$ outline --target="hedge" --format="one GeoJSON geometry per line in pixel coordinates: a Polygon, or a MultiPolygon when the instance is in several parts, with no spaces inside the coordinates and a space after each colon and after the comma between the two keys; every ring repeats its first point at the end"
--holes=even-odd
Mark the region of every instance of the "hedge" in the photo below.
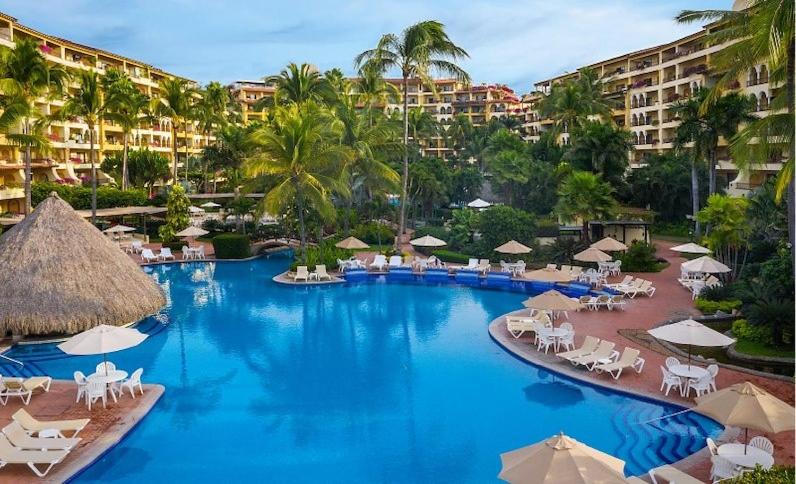
{"type": "Polygon", "coordinates": [[[472,257],[473,256],[457,252],[446,250],[436,250],[431,253],[435,256],[440,260],[444,262],[458,263],[463,264],[467,264],[472,257]]]}
{"type": "Polygon", "coordinates": [[[745,472],[729,482],[740,484],[756,484],[760,483],[773,484],[794,484],[796,476],[793,466],[774,466],[767,470],[762,469],[759,465],[755,469],[750,472],[745,472]]]}
{"type": "Polygon", "coordinates": [[[719,311],[729,314],[734,310],[741,309],[742,301],[738,300],[733,300],[711,301],[698,297],[695,302],[697,308],[704,314],[713,314],[719,311]]]}
{"type": "MultiPolygon", "coordinates": [[[[65,185],[49,182],[34,182],[32,186],[31,193],[33,206],[37,205],[49,196],[51,192],[56,192],[60,198],[70,204],[76,210],[91,208],[91,188],[75,185],[65,185]]],[[[145,190],[135,189],[123,190],[110,186],[100,186],[97,190],[97,208],[110,208],[130,206],[145,206],[151,203],[145,190]]]]}
{"type": "Polygon", "coordinates": [[[216,259],[243,259],[251,256],[250,238],[246,235],[230,233],[216,235],[212,240],[216,259]]]}

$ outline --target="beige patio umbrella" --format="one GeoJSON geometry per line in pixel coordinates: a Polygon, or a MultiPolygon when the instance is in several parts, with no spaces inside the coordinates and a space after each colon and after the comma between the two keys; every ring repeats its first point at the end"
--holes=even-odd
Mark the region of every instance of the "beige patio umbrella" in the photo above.
{"type": "Polygon", "coordinates": [[[543,293],[523,301],[523,305],[528,308],[535,309],[553,311],[567,311],[580,309],[582,306],[579,302],[568,297],[553,288],[543,293]]]}
{"type": "Polygon", "coordinates": [[[531,252],[532,249],[514,240],[511,240],[506,243],[494,249],[496,252],[508,254],[525,254],[531,252]]]}
{"type": "Polygon", "coordinates": [[[119,233],[135,231],[136,230],[135,228],[120,224],[111,227],[102,231],[105,233],[119,233]]]}
{"type": "Polygon", "coordinates": [[[678,322],[651,329],[648,333],[658,339],[677,344],[688,345],[688,364],[690,367],[691,349],[691,345],[709,347],[725,347],[737,341],[692,319],[687,319],[678,322]]]}
{"type": "Polygon", "coordinates": [[[176,233],[175,236],[180,237],[190,237],[190,238],[203,236],[209,233],[208,231],[198,227],[190,226],[176,233]]]}
{"type": "Polygon", "coordinates": [[[724,273],[732,271],[728,266],[708,256],[703,256],[681,264],[682,268],[689,272],[716,273],[724,273]]]}
{"type": "Polygon", "coordinates": [[[221,207],[221,205],[217,203],[210,201],[200,205],[200,207],[205,208],[217,208],[221,207]]]}
{"type": "Polygon", "coordinates": [[[611,261],[612,257],[598,249],[590,247],[585,250],[574,255],[574,259],[579,261],[586,262],[604,262],[611,261]]]}
{"type": "Polygon", "coordinates": [[[365,249],[369,248],[369,245],[358,239],[352,236],[351,236],[335,244],[336,248],[348,249],[352,250],[361,249],[365,249]]]}
{"type": "Polygon", "coordinates": [[[562,433],[541,442],[501,454],[502,469],[497,477],[513,484],[589,483],[594,484],[623,483],[627,482],[624,476],[624,461],[590,447],[562,433]]]}
{"type": "MultiPolygon", "coordinates": [[[[133,328],[119,327],[102,324],[73,336],[58,346],[63,352],[72,355],[91,355],[102,354],[104,364],[108,353],[119,351],[136,346],[145,340],[148,336],[133,328]]],[[[107,366],[105,368],[107,375],[107,366]]]]}
{"type": "Polygon", "coordinates": [[[696,398],[697,405],[694,410],[710,417],[725,425],[746,428],[746,434],[745,442],[748,442],[748,429],[752,429],[770,433],[794,430],[795,424],[794,408],[771,394],[749,382],[743,382],[696,398]]]}
{"type": "Polygon", "coordinates": [[[606,237],[593,244],[589,247],[597,249],[601,251],[611,252],[624,251],[628,249],[627,245],[614,239],[610,237],[606,237]]]}
{"type": "Polygon", "coordinates": [[[712,253],[710,249],[699,245],[695,243],[691,242],[686,244],[679,245],[671,248],[672,251],[685,253],[698,254],[707,254],[712,253]]]}
{"type": "Polygon", "coordinates": [[[440,247],[448,244],[444,241],[434,237],[430,235],[427,235],[422,237],[415,239],[410,240],[410,244],[414,246],[423,247],[440,247]]]}
{"type": "Polygon", "coordinates": [[[572,280],[572,277],[562,271],[555,269],[543,268],[525,273],[524,277],[527,279],[546,282],[568,282],[572,280]]]}

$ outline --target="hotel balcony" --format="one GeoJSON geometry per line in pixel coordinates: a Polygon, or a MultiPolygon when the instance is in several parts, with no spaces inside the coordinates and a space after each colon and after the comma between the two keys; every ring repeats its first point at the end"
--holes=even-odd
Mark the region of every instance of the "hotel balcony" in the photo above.
{"type": "Polygon", "coordinates": [[[8,200],[15,199],[24,198],[25,196],[24,188],[19,186],[11,185],[8,186],[4,185],[0,185],[0,200],[8,200]]]}

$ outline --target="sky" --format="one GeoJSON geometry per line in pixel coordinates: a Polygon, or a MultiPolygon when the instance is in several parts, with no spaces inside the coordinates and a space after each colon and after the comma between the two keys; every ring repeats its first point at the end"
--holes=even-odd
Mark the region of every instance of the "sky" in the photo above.
{"type": "Polygon", "coordinates": [[[0,0],[0,11],[37,30],[130,57],[203,83],[215,80],[225,83],[259,78],[279,72],[288,62],[309,62],[324,70],[337,66],[350,76],[356,72],[352,61],[357,54],[374,46],[383,33],[399,33],[405,27],[422,20],[433,19],[443,22],[451,39],[467,51],[470,57],[460,62],[474,82],[505,83],[520,93],[530,92],[534,83],[616,55],[664,43],[699,30],[700,24],[678,25],[672,18],[683,9],[731,8],[731,0],[421,0],[366,1],[296,0],[289,2],[239,0],[0,0]]]}

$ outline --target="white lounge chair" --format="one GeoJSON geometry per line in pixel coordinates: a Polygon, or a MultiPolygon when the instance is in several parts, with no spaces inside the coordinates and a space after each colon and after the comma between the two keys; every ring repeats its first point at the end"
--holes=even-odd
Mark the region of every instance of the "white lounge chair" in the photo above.
{"type": "Polygon", "coordinates": [[[147,248],[143,248],[141,253],[141,257],[142,261],[149,263],[158,261],[158,257],[151,249],[147,248]]]}
{"type": "Polygon", "coordinates": [[[601,308],[606,308],[610,309],[610,296],[602,294],[596,297],[591,304],[595,310],[599,310],[601,308]]]}
{"type": "Polygon", "coordinates": [[[133,253],[139,254],[138,253],[142,252],[143,248],[143,242],[138,240],[135,240],[131,242],[129,250],[133,253]]]}
{"type": "Polygon", "coordinates": [[[592,370],[595,365],[600,363],[600,360],[604,360],[611,359],[616,352],[614,351],[615,343],[606,340],[602,340],[597,348],[594,352],[587,355],[569,358],[569,361],[575,366],[581,365],[585,366],[588,370],[592,370]]]}
{"type": "Polygon", "coordinates": [[[12,419],[18,423],[28,434],[36,434],[43,430],[57,430],[60,437],[65,437],[64,432],[71,433],[70,437],[76,437],[79,432],[90,422],[90,419],[58,420],[41,421],[33,417],[25,410],[21,408],[12,415],[12,419]]]}
{"type": "Polygon", "coordinates": [[[370,265],[371,268],[375,268],[380,271],[383,271],[384,269],[387,265],[387,260],[385,256],[380,254],[377,254],[374,258],[373,262],[370,265]]]}
{"type": "Polygon", "coordinates": [[[123,395],[123,391],[125,388],[128,389],[132,397],[135,398],[135,391],[136,387],[140,392],[142,396],[144,394],[141,381],[141,377],[143,372],[143,368],[138,368],[132,373],[130,377],[124,380],[118,384],[119,396],[123,395]]]}
{"type": "Polygon", "coordinates": [[[657,479],[664,479],[667,483],[682,484],[703,484],[701,481],[670,465],[664,465],[657,468],[649,470],[648,474],[653,484],[660,484],[657,479]]]}
{"type": "Polygon", "coordinates": [[[619,379],[622,373],[625,368],[631,368],[640,374],[646,361],[640,357],[640,351],[635,349],[626,347],[617,362],[597,364],[592,368],[598,373],[607,372],[615,379],[619,379]]]}
{"type": "Polygon", "coordinates": [[[326,266],[322,264],[317,264],[314,273],[314,278],[318,280],[318,281],[323,280],[331,280],[331,276],[327,273],[326,266]]]}
{"type": "Polygon", "coordinates": [[[477,270],[479,265],[479,260],[476,258],[469,258],[469,260],[467,266],[463,266],[459,267],[459,269],[472,270],[477,270]]]}
{"type": "Polygon", "coordinates": [[[309,272],[307,266],[297,266],[296,272],[293,276],[294,282],[302,280],[306,283],[309,279],[309,272]]]}
{"type": "Polygon", "coordinates": [[[388,268],[397,268],[402,266],[402,260],[401,256],[395,255],[389,258],[388,268]]]}
{"type": "Polygon", "coordinates": [[[594,352],[598,347],[600,342],[599,338],[591,336],[586,336],[580,348],[575,349],[567,352],[557,353],[557,356],[568,360],[574,358],[585,356],[594,352]]]}
{"type": "Polygon", "coordinates": [[[68,451],[62,450],[53,451],[31,450],[24,450],[14,447],[5,436],[0,434],[0,469],[9,464],[25,464],[39,477],[43,478],[48,474],[52,467],[59,463],[68,455],[68,451]],[[36,466],[47,466],[42,469],[36,466]]]}
{"type": "Polygon", "coordinates": [[[557,268],[557,264],[553,263],[549,263],[551,264],[547,264],[546,269],[551,270],[556,270],[557,268]]]}
{"type": "Polygon", "coordinates": [[[49,437],[45,438],[41,437],[31,437],[26,430],[15,420],[2,429],[2,433],[6,436],[9,442],[14,446],[20,449],[34,450],[69,450],[73,448],[80,442],[80,438],[49,437]]]}
{"type": "Polygon", "coordinates": [[[476,270],[485,274],[491,270],[491,262],[487,259],[481,259],[478,266],[476,270]]]}
{"type": "Polygon", "coordinates": [[[23,401],[24,405],[28,405],[34,391],[38,389],[48,392],[52,381],[51,377],[31,377],[23,379],[21,378],[4,378],[0,375],[0,403],[5,406],[10,397],[18,397],[23,401]]]}
{"type": "Polygon", "coordinates": [[[593,304],[596,300],[596,298],[592,296],[587,295],[583,295],[578,298],[578,302],[584,307],[590,311],[596,309],[593,305],[593,304]]]}
{"type": "Polygon", "coordinates": [[[607,284],[604,286],[611,288],[615,288],[621,286],[627,286],[632,282],[633,278],[633,277],[628,275],[624,277],[624,278],[621,282],[617,283],[613,283],[607,284]]]}
{"type": "Polygon", "coordinates": [[[615,308],[620,308],[624,311],[626,307],[626,302],[623,295],[612,295],[608,304],[608,310],[612,310],[615,308]]]}
{"type": "Polygon", "coordinates": [[[543,326],[538,320],[531,318],[513,319],[507,318],[506,325],[508,331],[515,339],[519,339],[525,332],[536,332],[538,328],[543,326]]]}
{"type": "Polygon", "coordinates": [[[162,247],[158,255],[158,259],[165,261],[166,260],[175,260],[175,257],[169,247],[162,247]]]}

